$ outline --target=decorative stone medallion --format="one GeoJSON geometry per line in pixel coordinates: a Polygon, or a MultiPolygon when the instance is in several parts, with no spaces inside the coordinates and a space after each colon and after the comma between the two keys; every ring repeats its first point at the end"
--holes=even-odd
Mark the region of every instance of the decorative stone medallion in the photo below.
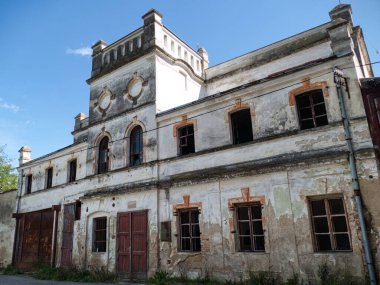
{"type": "Polygon", "coordinates": [[[110,106],[111,101],[112,97],[112,94],[110,90],[106,87],[105,86],[103,90],[101,93],[98,101],[98,105],[101,110],[104,111],[110,106]]]}
{"type": "Polygon", "coordinates": [[[124,93],[126,95],[133,101],[135,101],[141,94],[143,90],[144,81],[142,77],[137,74],[137,73],[138,72],[134,73],[133,78],[128,82],[127,87],[124,93]]]}

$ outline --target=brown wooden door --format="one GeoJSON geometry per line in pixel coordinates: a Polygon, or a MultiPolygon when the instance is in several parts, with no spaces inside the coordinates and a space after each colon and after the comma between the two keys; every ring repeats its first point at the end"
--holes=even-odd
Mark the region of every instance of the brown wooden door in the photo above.
{"type": "Polygon", "coordinates": [[[136,211],[138,212],[118,213],[117,234],[117,270],[119,273],[123,273],[127,275],[131,278],[146,278],[147,270],[147,211],[136,211]]]}
{"type": "Polygon", "coordinates": [[[19,220],[18,233],[15,258],[16,258],[16,266],[23,269],[31,269],[39,262],[49,265],[51,263],[53,225],[54,214],[52,210],[45,210],[24,214],[19,220]]]}
{"type": "Polygon", "coordinates": [[[63,226],[62,231],[62,235],[61,258],[61,266],[67,268],[72,266],[72,258],[73,240],[73,236],[75,216],[75,204],[69,204],[64,206],[63,226]]]}
{"type": "Polygon", "coordinates": [[[362,90],[365,107],[371,134],[374,146],[375,151],[379,160],[380,160],[380,86],[376,87],[362,90]]]}

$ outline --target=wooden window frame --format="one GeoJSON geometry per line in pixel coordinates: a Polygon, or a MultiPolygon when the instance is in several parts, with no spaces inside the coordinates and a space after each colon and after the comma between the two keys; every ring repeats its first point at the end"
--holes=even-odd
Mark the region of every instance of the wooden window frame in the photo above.
{"type": "Polygon", "coordinates": [[[75,181],[76,181],[77,165],[77,159],[72,159],[74,160],[69,161],[68,166],[69,164],[68,171],[69,171],[68,174],[68,182],[71,183],[75,181]],[[74,173],[73,166],[75,162],[75,171],[74,173]]]}
{"type": "Polygon", "coordinates": [[[195,153],[195,131],[194,124],[187,124],[177,128],[178,146],[178,155],[180,156],[187,155],[193,153],[195,153]],[[187,147],[188,143],[188,141],[190,137],[192,137],[194,149],[190,152],[186,153],[183,153],[183,150],[187,147]],[[182,130],[185,129],[186,129],[186,134],[181,136],[180,133],[181,129],[182,130]],[[181,139],[186,139],[186,145],[181,144],[181,139]],[[192,133],[189,133],[188,130],[189,127],[192,127],[192,133]]]}
{"type": "Polygon", "coordinates": [[[143,153],[144,149],[143,134],[144,133],[143,129],[140,125],[136,125],[131,131],[130,134],[129,145],[130,143],[129,152],[129,165],[132,166],[137,166],[142,164],[143,162],[143,153]],[[139,139],[139,151],[134,151],[133,147],[134,145],[134,141],[136,140],[139,139]],[[138,154],[139,158],[138,162],[134,161],[134,156],[137,156],[138,154]],[[141,131],[136,135],[135,136],[135,131],[136,133],[138,128],[141,131]]]}
{"type": "Polygon", "coordinates": [[[32,190],[31,192],[32,188],[32,182],[33,176],[34,175],[30,174],[26,176],[26,190],[25,194],[31,194],[32,190]]]}
{"type": "Polygon", "coordinates": [[[104,217],[99,217],[93,218],[93,241],[92,252],[100,253],[105,252],[107,252],[107,220],[108,220],[106,216],[102,216],[104,217]],[[97,240],[97,233],[99,233],[100,232],[105,232],[105,240],[97,240]],[[103,220],[105,225],[105,227],[100,229],[98,229],[98,222],[102,221],[100,220],[103,220]],[[98,247],[99,242],[100,244],[104,244],[104,250],[99,251],[98,249],[99,245],[98,247]]]}
{"type": "Polygon", "coordinates": [[[310,90],[296,95],[295,98],[297,109],[298,118],[299,124],[300,129],[304,130],[305,129],[311,129],[316,128],[330,124],[329,123],[327,113],[326,104],[325,102],[323,90],[319,89],[314,89],[316,90],[310,90]],[[301,113],[301,109],[311,108],[312,117],[310,118],[302,118],[301,113]],[[299,102],[301,97],[308,97],[310,105],[306,107],[301,108],[299,102]],[[323,102],[318,103],[314,104],[313,99],[313,94],[317,93],[318,92],[319,92],[323,100],[323,102]],[[321,115],[316,115],[315,112],[315,107],[319,106],[323,105],[325,109],[325,113],[321,115]],[[310,120],[311,118],[314,126],[309,128],[307,127],[303,127],[302,125],[302,121],[310,120]],[[316,120],[320,117],[326,117],[326,119],[327,123],[322,125],[318,125],[316,120]]]}
{"type": "Polygon", "coordinates": [[[308,205],[310,217],[311,230],[314,252],[320,253],[343,252],[352,252],[352,242],[346,208],[345,201],[343,197],[339,195],[331,195],[333,196],[328,196],[308,197],[308,205]],[[328,226],[329,232],[324,235],[328,234],[330,238],[331,250],[319,250],[316,235],[323,235],[324,233],[316,233],[315,230],[314,218],[321,218],[326,217],[328,222],[328,226]],[[350,249],[344,250],[337,249],[336,239],[335,238],[335,234],[347,234],[349,241],[350,245],[350,249]],[[347,229],[347,232],[335,232],[333,226],[332,217],[338,217],[338,216],[342,217],[344,215],[345,219],[347,229]],[[344,214],[331,214],[331,208],[330,210],[329,200],[335,200],[339,198],[342,202],[344,211],[344,214]],[[313,201],[324,201],[324,205],[326,214],[324,215],[318,215],[314,216],[312,209],[312,205],[311,205],[313,201]]]}
{"type": "Polygon", "coordinates": [[[52,188],[53,186],[53,167],[48,167],[50,168],[47,168],[45,172],[46,174],[46,189],[52,188]]]}
{"type": "Polygon", "coordinates": [[[236,220],[236,235],[238,242],[238,252],[255,252],[260,253],[265,252],[265,233],[263,225],[263,217],[262,204],[259,202],[250,202],[248,203],[239,203],[234,205],[235,216],[236,220]],[[241,234],[239,222],[248,222],[250,231],[249,236],[251,245],[249,250],[242,250],[241,241],[241,237],[248,237],[248,235],[241,234]],[[238,212],[239,208],[248,208],[248,220],[240,220],[238,212]],[[260,219],[253,219],[252,212],[252,207],[260,207],[261,217],[260,219]],[[264,249],[256,249],[256,243],[255,238],[260,237],[263,239],[263,243],[264,249]],[[261,222],[261,228],[262,234],[254,234],[254,224],[257,222],[261,222]]]}
{"type": "Polygon", "coordinates": [[[179,209],[178,212],[178,251],[181,252],[189,253],[194,252],[201,252],[201,238],[200,225],[199,218],[200,212],[198,208],[187,208],[185,209],[179,209]],[[183,237],[182,234],[182,226],[189,226],[189,231],[190,237],[183,237]],[[190,250],[183,249],[182,239],[183,240],[185,239],[189,239],[190,243],[190,250]],[[188,213],[189,217],[189,222],[187,223],[182,223],[181,216],[184,213],[188,213]],[[195,211],[198,215],[198,222],[196,223],[192,222],[191,217],[191,213],[195,211]],[[199,232],[199,236],[193,236],[193,226],[197,226],[198,224],[199,232]],[[194,246],[193,246],[196,239],[199,239],[199,249],[194,250],[194,246]]]}

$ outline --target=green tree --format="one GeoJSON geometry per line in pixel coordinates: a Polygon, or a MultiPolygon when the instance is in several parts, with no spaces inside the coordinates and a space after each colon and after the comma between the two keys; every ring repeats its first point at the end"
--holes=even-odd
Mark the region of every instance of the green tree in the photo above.
{"type": "Polygon", "coordinates": [[[18,188],[17,187],[18,179],[18,175],[16,174],[12,168],[9,157],[6,155],[4,150],[6,146],[0,146],[0,191],[4,191],[14,189],[18,188]]]}

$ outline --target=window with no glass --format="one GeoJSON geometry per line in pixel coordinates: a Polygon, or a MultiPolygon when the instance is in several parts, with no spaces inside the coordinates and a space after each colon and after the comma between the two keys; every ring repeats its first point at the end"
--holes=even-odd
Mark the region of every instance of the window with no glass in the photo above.
{"type": "Polygon", "coordinates": [[[309,92],[296,96],[296,99],[298,111],[300,126],[301,129],[307,129],[314,128],[328,124],[327,114],[322,90],[314,90],[309,92]]]}
{"type": "Polygon", "coordinates": [[[74,182],[76,179],[77,164],[77,160],[75,159],[69,162],[69,182],[74,182]]]}
{"type": "Polygon", "coordinates": [[[104,137],[101,141],[99,145],[98,167],[98,174],[104,173],[108,171],[109,165],[109,149],[108,147],[109,141],[108,137],[104,137]]]}
{"type": "Polygon", "coordinates": [[[52,186],[53,170],[52,166],[50,169],[49,167],[46,171],[46,188],[51,188],[52,186]]]}
{"type": "Polygon", "coordinates": [[[252,125],[251,118],[250,109],[245,109],[233,113],[230,115],[232,131],[233,139],[233,144],[238,144],[248,142],[253,140],[252,125]]]}
{"type": "Polygon", "coordinates": [[[179,251],[188,252],[197,252],[201,250],[200,234],[199,219],[199,210],[195,208],[193,209],[180,210],[178,214],[179,216],[179,251]]]}
{"type": "Polygon", "coordinates": [[[351,245],[349,232],[346,213],[343,200],[341,197],[334,197],[332,198],[328,198],[310,199],[309,201],[312,220],[312,225],[315,248],[316,252],[331,251],[351,251],[351,245]]]}
{"type": "Polygon", "coordinates": [[[179,151],[179,155],[184,155],[188,154],[193,153],[195,152],[194,133],[194,127],[192,124],[188,125],[178,128],[179,151]]]}
{"type": "Polygon", "coordinates": [[[239,251],[257,252],[261,252],[265,251],[265,244],[263,227],[262,222],[262,210],[261,205],[258,201],[257,203],[248,204],[244,205],[238,205],[235,207],[237,220],[239,251]]]}
{"type": "Polygon", "coordinates": [[[106,252],[107,231],[107,217],[100,217],[98,218],[94,218],[93,223],[93,252],[106,252]]]}
{"type": "Polygon", "coordinates": [[[142,126],[137,126],[131,131],[130,140],[130,165],[133,166],[140,165],[143,161],[143,131],[141,127],[142,126]]]}
{"type": "Polygon", "coordinates": [[[30,194],[31,193],[32,185],[32,174],[28,175],[26,177],[26,194],[30,194]]]}

